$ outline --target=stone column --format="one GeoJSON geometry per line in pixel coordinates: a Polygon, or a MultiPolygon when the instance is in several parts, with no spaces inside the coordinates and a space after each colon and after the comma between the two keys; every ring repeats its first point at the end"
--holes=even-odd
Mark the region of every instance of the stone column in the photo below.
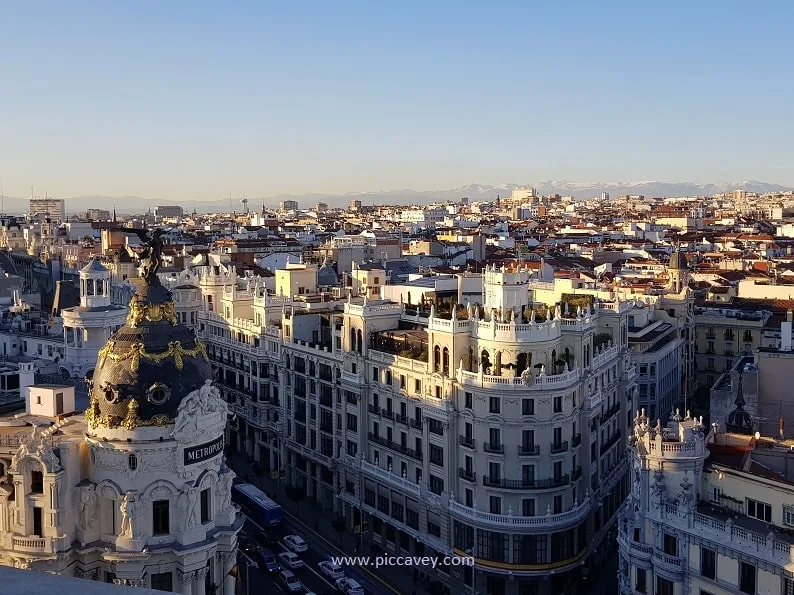
{"type": "Polygon", "coordinates": [[[223,582],[223,595],[235,595],[235,591],[236,583],[235,577],[228,575],[227,574],[223,582]]]}
{"type": "Polygon", "coordinates": [[[178,577],[181,582],[181,593],[184,595],[193,595],[193,580],[195,573],[193,572],[178,572],[178,577]]]}
{"type": "Polygon", "coordinates": [[[194,595],[206,595],[205,582],[208,571],[208,567],[205,567],[196,571],[195,588],[193,592],[194,595]]]}

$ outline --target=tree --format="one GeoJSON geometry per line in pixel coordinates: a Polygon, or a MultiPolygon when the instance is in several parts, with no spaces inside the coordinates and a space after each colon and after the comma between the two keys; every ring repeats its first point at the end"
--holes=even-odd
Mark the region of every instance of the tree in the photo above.
{"type": "Polygon", "coordinates": [[[336,517],[332,522],[332,526],[334,530],[338,533],[339,538],[340,548],[342,545],[342,536],[346,528],[345,517],[336,517]]]}
{"type": "Polygon", "coordinates": [[[296,504],[296,511],[299,516],[300,504],[305,498],[305,491],[303,488],[296,486],[288,486],[285,491],[288,498],[296,504]]]}

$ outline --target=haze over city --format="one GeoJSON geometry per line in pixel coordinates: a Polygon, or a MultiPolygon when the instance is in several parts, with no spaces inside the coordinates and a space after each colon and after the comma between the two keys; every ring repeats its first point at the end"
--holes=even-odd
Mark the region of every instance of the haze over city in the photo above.
{"type": "Polygon", "coordinates": [[[89,195],[135,196],[172,201],[210,201],[229,196],[267,197],[282,194],[373,192],[396,189],[445,190],[470,184],[535,183],[541,180],[654,180],[707,183],[752,179],[791,187],[792,80],[784,75],[791,55],[788,26],[794,16],[791,3],[770,3],[764,12],[742,3],[667,3],[660,8],[621,3],[559,7],[548,4],[463,5],[443,2],[375,6],[365,3],[280,5],[252,3],[196,8],[194,4],[145,2],[127,6],[49,3],[0,7],[2,64],[0,171],[6,196],[28,197],[32,185],[36,194],[66,197],[89,195]]]}

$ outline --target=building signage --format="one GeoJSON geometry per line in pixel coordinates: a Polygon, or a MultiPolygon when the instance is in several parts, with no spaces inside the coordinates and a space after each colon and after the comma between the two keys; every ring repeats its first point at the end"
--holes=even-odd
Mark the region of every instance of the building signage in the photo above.
{"type": "Polygon", "coordinates": [[[199,445],[185,448],[184,453],[184,465],[189,465],[201,462],[212,458],[221,453],[224,447],[224,435],[222,434],[216,440],[199,445]]]}

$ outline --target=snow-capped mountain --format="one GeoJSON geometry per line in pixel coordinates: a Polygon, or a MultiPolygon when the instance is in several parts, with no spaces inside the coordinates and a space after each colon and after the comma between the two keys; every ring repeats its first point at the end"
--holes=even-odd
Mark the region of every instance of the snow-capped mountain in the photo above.
{"type": "MultiPolygon", "coordinates": [[[[435,202],[456,201],[465,196],[471,201],[492,200],[498,196],[507,197],[515,188],[532,186],[540,194],[557,194],[582,199],[598,197],[603,192],[607,192],[613,197],[624,195],[642,195],[649,197],[707,196],[739,189],[761,193],[786,191],[794,188],[758,181],[738,181],[708,184],[685,182],[635,181],[631,182],[578,182],[553,180],[522,184],[504,183],[495,185],[471,184],[447,190],[420,191],[407,189],[331,194],[314,193],[298,195],[286,194],[248,199],[249,208],[255,210],[262,204],[272,208],[283,200],[297,200],[301,208],[310,208],[318,202],[324,202],[333,207],[346,207],[352,199],[359,200],[365,205],[377,204],[388,205],[426,204],[435,202]]],[[[79,213],[93,207],[111,209],[116,206],[120,214],[133,212],[128,205],[136,205],[139,214],[160,204],[181,204],[188,213],[195,208],[200,212],[228,210],[232,208],[240,209],[239,202],[230,203],[228,198],[208,201],[202,201],[131,197],[79,196],[66,199],[67,213],[79,213]]],[[[4,208],[7,213],[22,213],[28,209],[28,200],[5,196],[4,208]]]]}

